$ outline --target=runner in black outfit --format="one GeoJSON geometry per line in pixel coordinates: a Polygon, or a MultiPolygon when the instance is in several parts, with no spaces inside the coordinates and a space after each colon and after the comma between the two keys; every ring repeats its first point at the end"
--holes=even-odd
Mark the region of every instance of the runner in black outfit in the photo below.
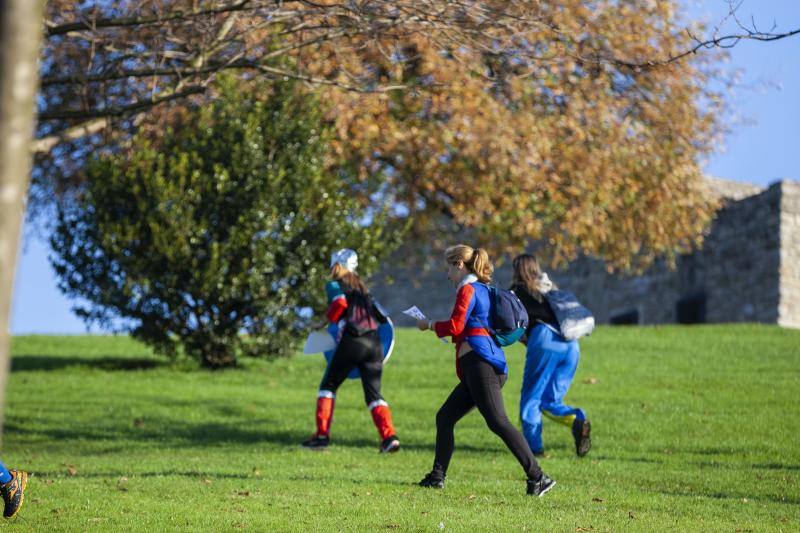
{"type": "Polygon", "coordinates": [[[451,335],[456,346],[456,369],[460,382],[453,390],[436,415],[437,435],[433,469],[419,484],[424,487],[443,488],[446,474],[454,448],[454,425],[476,406],[490,429],[501,438],[520,463],[527,477],[527,494],[542,496],[554,486],[555,482],[542,472],[525,439],[509,420],[505,412],[501,390],[507,379],[507,367],[504,353],[485,328],[489,317],[489,292],[486,283],[490,281],[493,268],[485,251],[458,244],[446,250],[448,277],[458,288],[455,306],[449,320],[432,323],[423,319],[417,323],[420,330],[433,329],[439,337],[451,335]]]}
{"type": "Polygon", "coordinates": [[[400,442],[395,433],[390,409],[380,392],[384,352],[377,330],[381,314],[376,308],[367,288],[356,273],[357,259],[355,252],[346,248],[335,253],[332,259],[332,279],[327,288],[330,302],[326,317],[333,323],[338,323],[343,331],[335,353],[321,381],[318,394],[316,417],[317,432],[302,444],[305,448],[324,449],[330,444],[329,436],[337,390],[354,368],[358,368],[363,386],[365,400],[381,439],[380,453],[391,453],[399,450],[400,442]]]}

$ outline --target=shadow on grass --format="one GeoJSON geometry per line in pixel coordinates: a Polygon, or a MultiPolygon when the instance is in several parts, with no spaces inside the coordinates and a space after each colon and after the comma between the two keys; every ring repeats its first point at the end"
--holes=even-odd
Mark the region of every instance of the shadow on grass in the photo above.
{"type": "MultiPolygon", "coordinates": [[[[223,423],[193,423],[183,420],[159,418],[142,420],[139,427],[134,420],[129,424],[87,424],[73,427],[53,426],[32,428],[13,419],[6,422],[6,432],[27,439],[48,442],[58,442],[60,447],[68,446],[71,441],[79,445],[88,441],[105,442],[111,441],[131,443],[132,447],[140,445],[170,448],[191,448],[223,447],[227,445],[252,445],[263,444],[290,449],[295,448],[300,449],[300,443],[310,437],[311,430],[284,429],[272,427],[276,421],[266,418],[255,420],[251,418],[223,423]]],[[[377,452],[380,444],[377,434],[371,438],[342,431],[332,434],[330,451],[348,448],[361,448],[377,452]]],[[[502,441],[498,438],[494,446],[476,446],[464,441],[456,441],[456,452],[491,453],[505,454],[509,453],[502,441]]],[[[416,442],[404,441],[400,432],[401,449],[434,453],[434,441],[416,442]]],[[[431,427],[431,437],[435,436],[435,428],[431,427]]]]}
{"type": "Polygon", "coordinates": [[[743,462],[722,462],[699,461],[695,462],[686,462],[690,464],[705,468],[724,469],[733,469],[748,470],[753,469],[787,471],[796,471],[800,470],[800,465],[793,464],[771,463],[759,463],[751,464],[743,462]]]}
{"type": "Polygon", "coordinates": [[[752,465],[754,468],[772,470],[785,470],[796,471],[800,470],[800,465],[794,464],[770,463],[761,463],[752,465]]]}
{"type": "Polygon", "coordinates": [[[742,492],[736,492],[732,491],[728,492],[716,491],[713,492],[693,491],[689,489],[677,490],[660,490],[659,493],[671,496],[689,497],[694,498],[700,497],[723,500],[733,500],[759,502],[769,502],[781,504],[796,505],[800,504],[800,497],[792,495],[779,495],[763,494],[759,495],[751,493],[754,491],[742,492]]]}
{"type": "Polygon", "coordinates": [[[146,370],[157,368],[166,365],[168,361],[162,361],[150,358],[127,358],[106,356],[106,357],[58,356],[39,355],[13,356],[11,367],[11,372],[28,371],[41,371],[45,372],[62,370],[66,368],[75,367],[108,371],[123,371],[146,370]]]}
{"type": "MultiPolygon", "coordinates": [[[[121,477],[125,483],[140,478],[165,478],[176,477],[196,480],[203,483],[208,483],[220,480],[245,480],[270,482],[262,473],[238,473],[206,471],[167,470],[159,471],[133,472],[126,470],[116,470],[85,472],[78,471],[73,475],[68,474],[65,470],[43,470],[29,472],[38,478],[46,480],[61,479],[65,480],[98,479],[120,480],[121,477]]],[[[405,472],[398,478],[381,480],[383,484],[407,487],[417,487],[416,481],[425,473],[418,473],[405,472]]],[[[284,478],[289,481],[316,483],[331,483],[331,477],[329,473],[317,474],[289,475],[284,478]]],[[[338,474],[335,481],[338,484],[349,483],[355,486],[362,485],[373,485],[375,481],[352,475],[344,475],[338,474]]],[[[306,453],[328,453],[326,452],[310,452],[306,453]]]]}
{"type": "Polygon", "coordinates": [[[167,477],[179,477],[196,478],[199,480],[203,480],[207,478],[220,479],[258,479],[258,476],[241,473],[225,473],[193,471],[168,470],[148,472],[133,472],[120,470],[116,471],[90,472],[78,472],[73,475],[65,476],[65,470],[52,470],[48,471],[36,471],[32,473],[37,477],[50,478],[66,477],[83,478],[117,478],[121,477],[136,478],[167,477]]]}
{"type": "Polygon", "coordinates": [[[592,454],[591,451],[587,458],[602,461],[609,461],[629,463],[645,463],[650,464],[663,465],[665,461],[661,460],[643,457],[631,457],[622,455],[618,456],[614,456],[598,454],[592,454]]]}

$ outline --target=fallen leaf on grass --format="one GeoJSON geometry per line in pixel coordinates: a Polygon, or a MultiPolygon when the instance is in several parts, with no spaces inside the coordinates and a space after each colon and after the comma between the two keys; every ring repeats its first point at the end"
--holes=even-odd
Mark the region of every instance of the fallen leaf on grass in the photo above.
{"type": "Polygon", "coordinates": [[[74,476],[77,474],[77,470],[75,467],[71,466],[69,466],[67,470],[67,471],[70,476],[74,476]]]}
{"type": "Polygon", "coordinates": [[[576,532],[580,532],[591,531],[593,530],[593,527],[591,526],[587,527],[578,527],[576,528],[576,532]]]}
{"type": "Polygon", "coordinates": [[[467,500],[472,500],[476,499],[476,495],[472,494],[474,495],[469,495],[467,498],[467,500]]]}
{"type": "Polygon", "coordinates": [[[596,502],[604,502],[604,499],[596,497],[591,499],[593,500],[591,501],[596,502]]]}
{"type": "Polygon", "coordinates": [[[202,483],[209,485],[213,482],[210,479],[206,478],[205,478],[202,480],[202,483]]]}
{"type": "Polygon", "coordinates": [[[600,383],[599,382],[597,378],[591,377],[586,379],[581,382],[588,385],[592,385],[600,383]]]}
{"type": "Polygon", "coordinates": [[[636,518],[633,512],[629,510],[628,515],[630,519],[634,519],[636,518]]]}
{"type": "Polygon", "coordinates": [[[237,491],[237,495],[243,497],[248,497],[250,496],[250,492],[248,491],[237,491]]]}

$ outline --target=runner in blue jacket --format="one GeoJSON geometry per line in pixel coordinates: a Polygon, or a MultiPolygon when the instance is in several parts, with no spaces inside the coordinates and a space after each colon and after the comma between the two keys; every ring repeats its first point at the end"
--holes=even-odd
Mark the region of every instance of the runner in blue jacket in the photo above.
{"type": "Polygon", "coordinates": [[[457,287],[455,303],[450,319],[441,321],[419,320],[417,325],[420,330],[433,330],[437,337],[450,336],[455,344],[456,370],[459,381],[437,413],[436,418],[437,433],[433,468],[418,485],[425,487],[444,489],[445,478],[455,446],[454,427],[463,417],[476,408],[484,418],[490,430],[500,437],[518,461],[527,477],[527,494],[541,497],[557,483],[542,471],[524,438],[509,420],[506,414],[501,390],[507,379],[507,366],[504,352],[487,330],[491,301],[488,287],[493,269],[485,250],[456,244],[445,251],[448,279],[457,287]]]}

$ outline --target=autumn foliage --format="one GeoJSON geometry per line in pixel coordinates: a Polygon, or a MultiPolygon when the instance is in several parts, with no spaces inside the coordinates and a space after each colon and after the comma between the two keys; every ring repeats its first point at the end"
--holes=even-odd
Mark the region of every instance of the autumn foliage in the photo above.
{"type": "MultiPolygon", "coordinates": [[[[558,264],[583,253],[605,259],[611,267],[644,266],[660,255],[672,257],[698,243],[715,207],[702,193],[700,162],[719,140],[722,98],[709,87],[718,57],[714,52],[673,59],[693,45],[678,14],[678,1],[554,0],[506,1],[286,2],[177,0],[75,3],[51,0],[43,78],[42,138],[64,140],[54,166],[83,157],[87,142],[106,147],[141,127],[159,128],[153,106],[214,98],[210,83],[220,71],[234,71],[243,77],[297,78],[320,92],[335,133],[330,163],[360,177],[350,191],[366,204],[377,199],[395,204],[398,217],[413,219],[413,234],[428,240],[447,237],[431,230],[445,219],[453,229],[473,231],[479,241],[497,250],[516,250],[535,242],[545,244],[543,254],[558,264]],[[97,127],[98,119],[107,120],[104,132],[80,137],[76,126],[97,127]]],[[[72,174],[42,171],[50,177],[72,174]]]]}
{"type": "MultiPolygon", "coordinates": [[[[684,61],[657,68],[633,68],[623,64],[590,62],[585,59],[614,53],[633,62],[681,47],[684,40],[672,33],[674,18],[671,2],[652,2],[652,8],[621,6],[616,2],[594,2],[594,10],[575,0],[549,13],[562,32],[585,37],[570,44],[549,41],[550,29],[533,27],[518,39],[541,49],[541,62],[454,48],[444,53],[441,41],[419,34],[398,43],[384,42],[382,48],[396,55],[374,52],[361,55],[360,68],[380,73],[380,84],[422,85],[422,89],[368,94],[326,89],[337,131],[336,148],[341,156],[359,167],[364,181],[379,175],[396,202],[402,203],[416,221],[419,235],[442,213],[460,228],[474,229],[480,242],[499,251],[514,251],[539,241],[545,256],[560,264],[582,253],[604,259],[610,267],[642,267],[663,254],[669,258],[699,242],[715,206],[703,190],[700,163],[719,137],[720,96],[706,89],[710,69],[699,61],[684,61]]],[[[317,52],[323,68],[336,68],[343,51],[331,48],[317,52]]]]}

